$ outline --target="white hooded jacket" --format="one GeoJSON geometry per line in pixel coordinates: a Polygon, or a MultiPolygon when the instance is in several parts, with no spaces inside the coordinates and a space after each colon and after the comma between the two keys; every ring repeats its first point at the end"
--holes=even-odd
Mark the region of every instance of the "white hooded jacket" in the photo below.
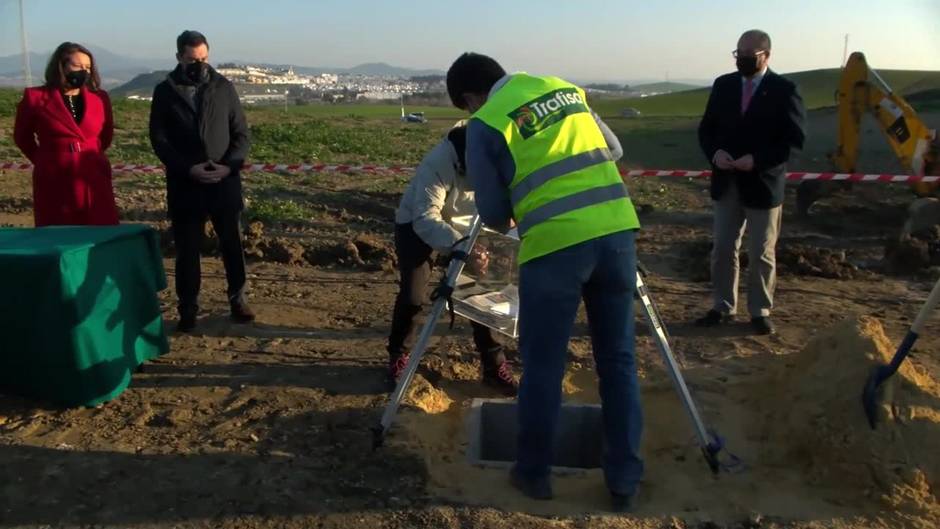
{"type": "MultiPolygon", "coordinates": [[[[442,141],[429,151],[418,166],[402,197],[395,219],[396,224],[412,224],[415,232],[422,240],[436,251],[447,252],[464,235],[448,223],[453,217],[476,214],[474,195],[462,170],[455,147],[445,135],[442,141]]],[[[466,122],[460,121],[454,127],[462,126],[466,122]]]]}

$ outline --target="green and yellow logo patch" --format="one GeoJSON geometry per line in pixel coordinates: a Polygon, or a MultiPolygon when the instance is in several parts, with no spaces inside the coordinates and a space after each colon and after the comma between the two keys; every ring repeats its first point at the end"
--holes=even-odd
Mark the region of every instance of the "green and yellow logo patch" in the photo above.
{"type": "Polygon", "coordinates": [[[572,87],[560,89],[549,93],[527,103],[509,113],[508,117],[515,123],[523,139],[527,139],[571,115],[588,112],[588,108],[578,89],[572,87]]]}

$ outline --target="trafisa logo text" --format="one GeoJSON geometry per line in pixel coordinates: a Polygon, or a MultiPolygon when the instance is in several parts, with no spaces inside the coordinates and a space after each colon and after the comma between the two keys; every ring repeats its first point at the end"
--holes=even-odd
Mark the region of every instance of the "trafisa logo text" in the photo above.
{"type": "Polygon", "coordinates": [[[526,103],[507,115],[515,123],[523,139],[527,139],[570,115],[588,112],[588,108],[580,92],[573,87],[557,90],[526,103]]]}

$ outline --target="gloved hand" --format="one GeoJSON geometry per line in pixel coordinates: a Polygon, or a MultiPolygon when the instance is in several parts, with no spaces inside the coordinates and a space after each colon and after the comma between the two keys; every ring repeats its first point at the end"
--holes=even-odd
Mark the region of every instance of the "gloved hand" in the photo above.
{"type": "Polygon", "coordinates": [[[489,251],[484,246],[477,244],[472,249],[468,258],[466,267],[471,274],[478,276],[485,276],[488,269],[490,257],[489,251]]]}

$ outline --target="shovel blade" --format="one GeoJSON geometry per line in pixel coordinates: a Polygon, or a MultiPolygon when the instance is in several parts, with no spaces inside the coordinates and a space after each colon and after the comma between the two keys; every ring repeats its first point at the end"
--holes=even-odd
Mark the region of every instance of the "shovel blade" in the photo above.
{"type": "Polygon", "coordinates": [[[881,385],[894,371],[888,366],[882,365],[873,369],[866,381],[863,391],[862,402],[866,417],[872,430],[876,430],[878,420],[881,396],[879,390],[881,385]]]}

